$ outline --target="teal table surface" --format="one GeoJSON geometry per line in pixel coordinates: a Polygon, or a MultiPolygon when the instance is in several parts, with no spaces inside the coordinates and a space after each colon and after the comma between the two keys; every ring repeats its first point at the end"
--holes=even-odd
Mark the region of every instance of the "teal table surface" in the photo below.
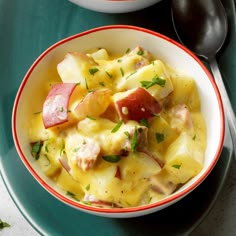
{"type": "MultiPolygon", "coordinates": [[[[147,216],[127,219],[115,219],[99,217],[84,213],[69,207],[57,200],[39,186],[26,169],[19,158],[13,143],[11,127],[12,106],[19,86],[25,74],[33,62],[43,51],[56,42],[64,38],[92,28],[105,25],[120,24],[140,26],[159,32],[177,40],[171,20],[171,0],[163,0],[151,7],[136,12],[121,14],[109,14],[94,12],[80,7],[66,0],[10,0],[0,0],[0,110],[0,165],[1,175],[10,195],[20,211],[39,234],[46,235],[92,235],[96,236],[111,235],[115,236],[142,235],[188,235],[199,225],[211,209],[225,182],[232,159],[232,151],[225,145],[218,163],[204,182],[185,198],[172,206],[147,216]]],[[[236,88],[236,45],[235,2],[231,0],[222,0],[227,12],[229,23],[229,34],[223,48],[217,58],[234,110],[236,110],[236,96],[234,92],[236,88]]]]}

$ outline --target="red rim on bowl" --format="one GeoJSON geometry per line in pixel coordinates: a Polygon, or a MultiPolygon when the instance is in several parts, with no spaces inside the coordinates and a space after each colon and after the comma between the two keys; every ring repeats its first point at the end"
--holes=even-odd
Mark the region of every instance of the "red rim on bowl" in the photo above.
{"type": "Polygon", "coordinates": [[[151,209],[159,207],[165,204],[169,204],[176,201],[192,191],[195,188],[207,177],[217,162],[221,152],[223,146],[225,129],[224,124],[224,116],[223,107],[219,91],[211,74],[208,70],[203,64],[198,57],[182,45],[175,41],[159,33],[143,28],[134,26],[124,25],[110,25],[96,28],[71,36],[60,41],[54,44],[42,53],[36,60],[30,68],[26,74],[18,90],[14,104],[12,118],[12,127],[13,137],[15,144],[16,148],[21,159],[26,167],[33,176],[47,191],[57,198],[63,202],[68,204],[76,208],[91,212],[92,213],[97,213],[114,215],[125,213],[132,213],[144,211],[150,211],[151,209]],[[221,134],[216,152],[213,160],[204,173],[204,174],[189,186],[178,192],[174,193],[167,197],[155,203],[140,206],[136,207],[124,208],[99,208],[88,205],[85,205],[68,198],[64,196],[60,193],[55,190],[38,175],[29,162],[23,152],[19,144],[16,125],[16,117],[18,105],[24,87],[32,72],[40,61],[51,51],[55,48],[71,40],[99,31],[108,30],[111,29],[127,29],[131,30],[144,32],[162,39],[176,46],[181,49],[187,54],[194,60],[198,63],[209,79],[217,97],[219,109],[220,109],[221,130],[220,134],[221,134]]]}

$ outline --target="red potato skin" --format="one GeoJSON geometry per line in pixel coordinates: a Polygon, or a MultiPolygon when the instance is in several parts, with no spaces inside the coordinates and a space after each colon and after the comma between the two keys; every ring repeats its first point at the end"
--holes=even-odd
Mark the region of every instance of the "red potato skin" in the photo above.
{"type": "Polygon", "coordinates": [[[63,157],[61,157],[58,159],[64,169],[70,174],[71,167],[70,169],[70,167],[67,159],[63,157]]]}
{"type": "Polygon", "coordinates": [[[160,113],[161,109],[161,107],[157,100],[148,92],[144,89],[140,87],[126,97],[117,101],[116,102],[116,106],[118,110],[118,112],[123,121],[126,122],[129,120],[134,120],[138,122],[139,122],[143,119],[147,119],[151,118],[155,114],[156,114],[160,113]],[[128,112],[124,112],[124,107],[125,109],[128,112]]]}
{"type": "Polygon", "coordinates": [[[121,180],[122,178],[121,177],[121,173],[120,168],[121,167],[117,166],[116,173],[115,172],[115,177],[121,180]]]}
{"type": "Polygon", "coordinates": [[[44,126],[46,129],[66,122],[67,120],[68,122],[68,109],[69,101],[70,97],[74,90],[76,86],[76,83],[61,83],[53,86],[49,92],[43,105],[43,112],[42,110],[43,122],[44,126]]]}
{"type": "Polygon", "coordinates": [[[99,199],[98,200],[95,196],[91,195],[86,195],[83,200],[86,202],[88,202],[92,205],[98,207],[104,208],[108,207],[117,208],[123,208],[121,207],[115,203],[99,199]]]}
{"type": "Polygon", "coordinates": [[[102,208],[108,208],[106,207],[117,208],[123,208],[118,205],[112,202],[105,201],[101,200],[96,200],[98,201],[93,201],[89,202],[91,203],[91,205],[102,208]]]}

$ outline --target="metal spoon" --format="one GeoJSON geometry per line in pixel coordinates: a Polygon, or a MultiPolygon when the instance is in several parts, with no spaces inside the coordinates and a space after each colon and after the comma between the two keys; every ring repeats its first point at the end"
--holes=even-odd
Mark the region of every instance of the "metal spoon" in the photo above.
{"type": "Polygon", "coordinates": [[[234,147],[234,155],[236,155],[236,118],[223,81],[216,59],[216,54],[221,48],[226,38],[228,29],[227,17],[223,6],[220,0],[172,0],[172,19],[175,30],[179,40],[198,55],[208,60],[217,85],[220,91],[224,107],[225,113],[234,147]]]}

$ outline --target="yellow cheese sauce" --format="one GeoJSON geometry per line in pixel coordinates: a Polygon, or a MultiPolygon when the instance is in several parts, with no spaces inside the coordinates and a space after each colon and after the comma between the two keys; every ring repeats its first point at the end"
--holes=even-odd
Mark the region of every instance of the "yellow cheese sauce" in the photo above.
{"type": "MultiPolygon", "coordinates": [[[[201,112],[201,105],[197,87],[193,79],[175,70],[143,48],[139,46],[133,50],[129,50],[121,56],[110,55],[105,49],[96,49],[87,53],[76,52],[68,53],[65,57],[57,66],[57,77],[41,87],[44,97],[41,106],[41,111],[35,109],[30,116],[28,131],[33,157],[48,178],[52,179],[71,198],[82,203],[102,207],[130,207],[153,203],[169,195],[199,173],[203,167],[206,144],[206,131],[205,122],[201,112]],[[70,84],[74,86],[72,92],[69,96],[68,107],[58,107],[58,113],[66,111],[68,117],[60,123],[53,124],[53,118],[43,111],[46,100],[50,108],[55,109],[55,101],[51,101],[47,95],[55,84],[70,84]],[[45,129],[45,120],[52,123],[45,129]]],[[[65,96],[62,91],[58,96],[65,96]]]]}

